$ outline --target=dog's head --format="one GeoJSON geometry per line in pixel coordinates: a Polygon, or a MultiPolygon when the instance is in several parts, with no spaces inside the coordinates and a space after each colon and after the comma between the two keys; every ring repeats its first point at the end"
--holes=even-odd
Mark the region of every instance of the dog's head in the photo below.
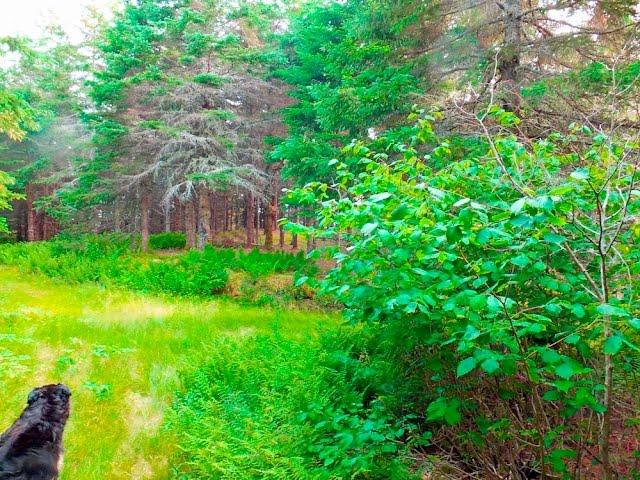
{"type": "Polygon", "coordinates": [[[52,384],[33,389],[28,397],[28,409],[39,409],[44,413],[48,413],[60,421],[64,423],[67,419],[69,415],[71,391],[65,384],[52,384]]]}

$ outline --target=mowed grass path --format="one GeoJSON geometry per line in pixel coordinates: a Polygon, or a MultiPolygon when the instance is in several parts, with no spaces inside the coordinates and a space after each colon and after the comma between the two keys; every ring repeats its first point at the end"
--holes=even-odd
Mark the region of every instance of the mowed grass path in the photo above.
{"type": "Polygon", "coordinates": [[[6,429],[17,417],[25,405],[27,394],[33,387],[49,383],[65,382],[73,391],[71,416],[65,436],[66,450],[61,480],[148,479],[167,479],[170,475],[173,440],[163,426],[164,414],[180,384],[180,372],[188,370],[206,359],[213,338],[243,336],[274,331],[288,337],[315,335],[318,326],[336,321],[331,317],[318,313],[249,308],[211,301],[204,302],[154,297],[123,291],[107,290],[95,285],[67,285],[36,275],[25,274],[15,269],[0,267],[0,388],[3,394],[0,409],[0,431],[6,429]]]}

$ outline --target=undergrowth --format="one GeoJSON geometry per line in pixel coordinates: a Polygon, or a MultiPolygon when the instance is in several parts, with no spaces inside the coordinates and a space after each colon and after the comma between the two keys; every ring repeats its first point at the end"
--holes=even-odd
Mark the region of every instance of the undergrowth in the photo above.
{"type": "Polygon", "coordinates": [[[381,394],[398,377],[389,364],[372,364],[352,342],[356,339],[351,330],[328,335],[322,340],[290,340],[277,335],[218,339],[208,350],[206,363],[187,374],[183,382],[186,388],[177,397],[168,418],[168,427],[176,435],[179,454],[173,461],[172,479],[179,480],[210,478],[225,479],[403,479],[416,478],[409,468],[408,447],[416,437],[412,416],[402,416],[381,394]]]}
{"type": "Polygon", "coordinates": [[[49,242],[8,244],[0,245],[0,264],[16,266],[30,272],[41,273],[49,277],[77,283],[91,281],[106,285],[118,285],[138,291],[204,297],[221,293],[227,285],[230,271],[245,272],[252,278],[259,278],[278,273],[313,272],[314,267],[301,253],[297,255],[279,252],[262,252],[255,250],[248,252],[207,246],[202,252],[193,250],[173,256],[156,257],[137,253],[137,238],[118,234],[73,237],[63,235],[49,242]]]}

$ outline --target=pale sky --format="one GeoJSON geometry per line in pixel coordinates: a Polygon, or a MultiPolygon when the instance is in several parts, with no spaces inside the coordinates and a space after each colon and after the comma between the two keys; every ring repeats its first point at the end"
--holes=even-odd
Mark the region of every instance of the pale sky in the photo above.
{"type": "Polygon", "coordinates": [[[101,12],[107,14],[111,11],[113,5],[119,3],[117,0],[0,0],[0,37],[18,35],[24,35],[32,37],[37,37],[42,28],[53,23],[61,25],[69,34],[72,41],[78,41],[82,39],[82,24],[81,19],[86,15],[86,6],[94,6],[101,12]]]}

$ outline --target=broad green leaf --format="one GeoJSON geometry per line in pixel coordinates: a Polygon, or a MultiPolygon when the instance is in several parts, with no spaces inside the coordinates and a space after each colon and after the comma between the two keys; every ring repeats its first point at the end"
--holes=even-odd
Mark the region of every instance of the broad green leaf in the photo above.
{"type": "Polygon", "coordinates": [[[447,407],[447,401],[445,397],[441,397],[430,403],[427,409],[427,420],[430,421],[439,420],[442,418],[447,407]]]}
{"type": "Polygon", "coordinates": [[[554,350],[550,348],[547,348],[542,352],[541,357],[544,362],[551,365],[556,364],[562,361],[562,356],[559,354],[554,350]]]}
{"type": "Polygon", "coordinates": [[[604,353],[610,355],[615,355],[621,350],[624,340],[622,336],[618,335],[613,335],[606,339],[604,346],[604,353]]]}
{"type": "Polygon", "coordinates": [[[525,255],[524,254],[520,254],[510,260],[511,263],[522,268],[526,267],[530,262],[529,258],[525,255]]]}
{"type": "Polygon", "coordinates": [[[574,333],[566,337],[564,341],[568,344],[573,345],[577,344],[580,339],[581,338],[579,334],[574,333]]]}
{"type": "Polygon", "coordinates": [[[573,304],[571,308],[571,312],[578,318],[583,318],[586,314],[585,310],[583,306],[579,304],[573,304]]]}
{"type": "Polygon", "coordinates": [[[393,195],[392,194],[388,192],[385,192],[381,193],[375,194],[370,197],[370,201],[375,202],[379,202],[389,198],[393,195]]]}
{"type": "Polygon", "coordinates": [[[627,311],[619,307],[608,304],[600,304],[595,310],[602,315],[608,316],[619,317],[623,317],[628,315],[627,311]]]}
{"type": "Polygon", "coordinates": [[[473,370],[476,366],[476,361],[474,357],[469,357],[459,363],[457,369],[457,377],[461,377],[467,374],[473,370]]]}
{"type": "Polygon", "coordinates": [[[544,241],[555,244],[560,244],[566,241],[566,237],[556,234],[552,233],[548,233],[543,236],[544,241]]]}
{"type": "Polygon", "coordinates": [[[470,300],[469,304],[471,308],[475,311],[479,312],[483,310],[484,310],[487,305],[487,297],[484,295],[474,295],[470,300]]]}
{"type": "Polygon", "coordinates": [[[489,374],[491,374],[499,370],[500,366],[499,362],[493,358],[489,358],[482,362],[481,366],[482,370],[483,370],[489,374]]]}
{"type": "Polygon", "coordinates": [[[525,197],[518,200],[514,203],[511,205],[510,210],[512,213],[517,214],[521,212],[521,211],[524,207],[526,205],[527,199],[526,197],[525,197]]]}
{"type": "Polygon", "coordinates": [[[582,180],[586,180],[589,178],[589,174],[587,170],[583,168],[575,171],[570,174],[571,178],[582,181],[582,180]]]}
{"type": "Polygon", "coordinates": [[[378,226],[378,223],[366,223],[361,229],[361,233],[366,236],[370,235],[378,226]]]}
{"type": "Polygon", "coordinates": [[[445,410],[444,414],[444,418],[448,425],[457,425],[461,421],[462,417],[461,413],[459,411],[459,401],[455,400],[449,404],[445,410]]]}
{"type": "Polygon", "coordinates": [[[573,367],[568,363],[564,363],[556,367],[555,371],[556,375],[567,380],[569,380],[575,373],[575,371],[573,367]]]}

